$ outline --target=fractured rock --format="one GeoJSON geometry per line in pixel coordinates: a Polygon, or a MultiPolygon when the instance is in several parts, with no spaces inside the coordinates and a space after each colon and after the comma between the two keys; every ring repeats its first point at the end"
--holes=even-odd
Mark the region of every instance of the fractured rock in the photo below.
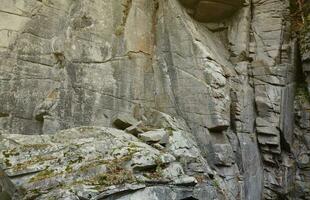
{"type": "Polygon", "coordinates": [[[136,136],[141,133],[143,132],[142,128],[139,127],[142,125],[142,121],[137,122],[139,123],[134,124],[131,126],[125,129],[126,132],[132,134],[136,136]]]}
{"type": "MultiPolygon", "coordinates": [[[[60,199],[73,199],[86,198],[99,199],[99,197],[107,197],[115,195],[122,192],[139,190],[146,187],[143,183],[162,183],[166,184],[170,183],[181,186],[189,186],[193,187],[198,183],[194,177],[195,172],[188,175],[185,171],[186,163],[180,160],[180,156],[189,157],[199,165],[205,167],[206,162],[197,148],[195,142],[191,140],[187,133],[183,131],[172,133],[183,139],[178,141],[172,138],[169,141],[171,146],[160,151],[134,137],[124,131],[113,128],[99,127],[78,127],[61,131],[51,135],[34,135],[2,134],[1,136],[4,146],[0,153],[0,159],[5,161],[1,164],[4,176],[0,176],[0,185],[7,184],[6,190],[15,188],[15,186],[25,193],[25,198],[42,200],[54,196],[60,199]],[[186,148],[181,152],[177,152],[181,148],[186,148]],[[178,155],[178,160],[173,154],[178,155]],[[178,154],[183,152],[183,156],[178,154]],[[61,187],[65,184],[66,188],[61,187]],[[43,191],[50,191],[47,193],[43,191]]],[[[160,142],[161,141],[162,136],[155,140],[160,142]]],[[[156,130],[160,132],[165,132],[165,130],[156,130]]]]}
{"type": "Polygon", "coordinates": [[[149,142],[154,143],[159,142],[160,144],[164,144],[168,143],[169,138],[169,134],[163,129],[158,129],[160,130],[157,130],[145,132],[139,135],[139,138],[146,142],[149,142]]]}
{"type": "Polygon", "coordinates": [[[213,145],[213,146],[215,154],[215,164],[217,165],[230,166],[234,163],[234,159],[233,150],[230,144],[217,144],[213,145]]]}
{"type": "Polygon", "coordinates": [[[133,125],[137,124],[138,122],[134,117],[128,114],[119,114],[113,118],[113,125],[117,128],[122,130],[126,130],[124,129],[128,128],[133,125]]]}

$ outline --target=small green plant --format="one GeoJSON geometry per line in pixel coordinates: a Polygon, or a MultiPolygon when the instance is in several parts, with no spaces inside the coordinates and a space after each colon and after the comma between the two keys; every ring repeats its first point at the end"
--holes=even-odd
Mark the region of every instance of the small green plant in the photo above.
{"type": "Polygon", "coordinates": [[[212,179],[212,185],[217,188],[220,188],[220,184],[219,184],[218,180],[214,179],[213,181],[212,179]]]}

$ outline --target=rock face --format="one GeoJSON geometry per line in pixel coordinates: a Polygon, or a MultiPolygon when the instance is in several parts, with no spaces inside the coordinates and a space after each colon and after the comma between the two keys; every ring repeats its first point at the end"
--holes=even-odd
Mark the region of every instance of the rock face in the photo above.
{"type": "Polygon", "coordinates": [[[310,199],[310,126],[309,79],[309,4],[298,6],[295,1],[283,0],[264,1],[260,0],[98,0],[0,0],[0,189],[1,195],[14,199],[91,199],[148,200],[215,199],[240,200],[279,199],[310,199]],[[298,24],[302,26],[299,33],[293,33],[295,8],[298,24]]]}
{"type": "MultiPolygon", "coordinates": [[[[1,158],[4,162],[5,172],[14,184],[19,188],[21,196],[14,198],[31,199],[47,199],[51,198],[62,199],[69,196],[73,199],[99,199],[107,197],[112,198],[121,192],[143,190],[152,190],[152,184],[155,188],[161,183],[168,185],[160,187],[164,190],[176,189],[175,194],[182,196],[182,186],[187,186],[187,192],[189,197],[197,195],[203,191],[198,188],[202,187],[211,191],[216,190],[216,186],[209,186],[212,181],[198,184],[195,177],[204,176],[204,170],[197,172],[186,166],[186,162],[190,162],[204,169],[208,168],[207,164],[194,142],[188,137],[189,133],[170,131],[169,143],[165,149],[159,150],[140,141],[135,137],[123,131],[111,128],[87,127],[81,127],[62,131],[53,135],[33,136],[10,134],[1,134],[2,149],[1,158]],[[179,146],[178,141],[173,140],[176,134],[181,138],[185,146],[179,146]],[[182,161],[178,151],[183,151],[182,161]],[[196,189],[198,194],[193,194],[196,189]]],[[[160,194],[160,190],[153,190],[154,195],[160,194]]]]}

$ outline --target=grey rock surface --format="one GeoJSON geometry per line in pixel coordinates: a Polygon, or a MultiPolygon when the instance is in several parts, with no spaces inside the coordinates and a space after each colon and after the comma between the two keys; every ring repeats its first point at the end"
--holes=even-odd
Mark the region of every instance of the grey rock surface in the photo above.
{"type": "Polygon", "coordinates": [[[310,199],[310,103],[309,2],[282,0],[60,0],[0,0],[0,185],[4,193],[15,199],[133,199],[137,200],[192,199],[244,200],[275,199],[310,199]]]}
{"type": "MultiPolygon", "coordinates": [[[[177,149],[167,148],[160,151],[142,142],[137,138],[123,131],[112,128],[88,127],[80,127],[62,131],[52,135],[35,135],[1,134],[1,142],[4,146],[0,156],[4,172],[10,180],[17,188],[22,199],[46,199],[50,198],[63,199],[99,199],[120,193],[139,190],[154,185],[164,183],[167,185],[162,188],[173,193],[169,187],[179,187],[179,196],[183,191],[182,187],[190,186],[189,192],[193,192],[197,183],[196,176],[204,176],[203,172],[194,172],[189,175],[186,174],[184,169],[186,165],[181,158],[176,158],[173,154],[178,155],[177,149]]],[[[200,155],[199,150],[197,149],[197,155],[191,155],[197,164],[206,165],[206,161],[200,155]]],[[[4,191],[11,191],[11,185],[3,184],[4,191]]],[[[159,191],[154,191],[155,196],[163,194],[159,191]]],[[[182,141],[186,142],[188,140],[185,134],[182,141]]],[[[214,190],[214,186],[209,186],[210,190],[214,190]]],[[[203,186],[202,181],[197,187],[203,186]]],[[[1,177],[2,182],[6,180],[1,177]]],[[[176,133],[172,132],[171,137],[176,133]]]]}

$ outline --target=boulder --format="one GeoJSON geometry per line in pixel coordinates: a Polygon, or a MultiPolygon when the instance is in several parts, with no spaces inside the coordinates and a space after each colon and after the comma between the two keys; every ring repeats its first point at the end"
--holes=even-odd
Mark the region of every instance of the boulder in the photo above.
{"type": "Polygon", "coordinates": [[[168,143],[169,138],[169,134],[163,129],[157,129],[159,130],[150,131],[143,133],[139,135],[139,138],[145,142],[152,143],[157,143],[164,144],[168,143]]]}
{"type": "Polygon", "coordinates": [[[138,121],[132,116],[128,114],[119,114],[115,116],[112,121],[113,121],[113,125],[117,128],[122,130],[126,130],[124,129],[128,128],[133,125],[138,123],[138,121]]]}
{"type": "Polygon", "coordinates": [[[126,132],[136,136],[144,131],[142,129],[140,126],[142,125],[142,121],[137,122],[139,123],[134,124],[131,126],[125,129],[126,132]]]}

